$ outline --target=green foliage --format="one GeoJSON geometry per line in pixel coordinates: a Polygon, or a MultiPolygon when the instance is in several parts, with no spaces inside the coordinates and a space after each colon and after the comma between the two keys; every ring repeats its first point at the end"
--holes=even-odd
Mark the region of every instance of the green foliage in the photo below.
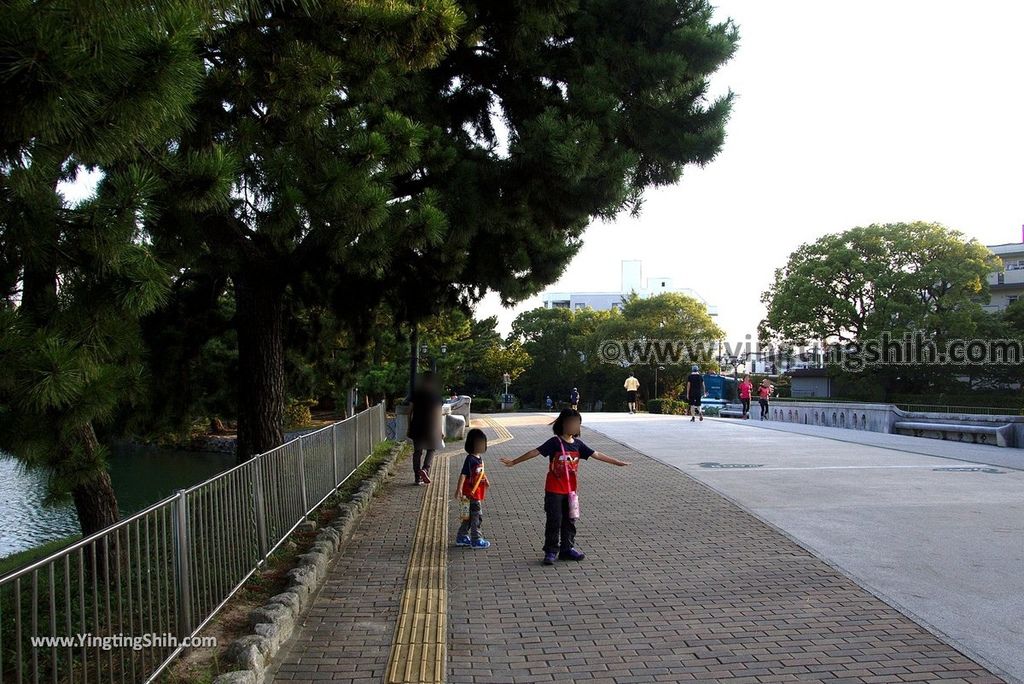
{"type": "Polygon", "coordinates": [[[471,410],[475,413],[491,413],[496,411],[498,407],[497,403],[494,399],[485,397],[473,397],[472,399],[471,410]]]}
{"type": "Polygon", "coordinates": [[[645,405],[648,412],[654,414],[677,415],[686,415],[689,407],[688,403],[682,400],[668,399],[649,399],[645,405]]]}
{"type": "MultiPolygon", "coordinates": [[[[922,333],[940,345],[949,340],[999,335],[1000,322],[984,312],[981,305],[988,300],[987,274],[998,268],[998,261],[984,246],[938,224],[919,222],[858,227],[803,245],[791,255],[786,266],[777,270],[774,284],[761,296],[769,311],[760,326],[760,338],[798,344],[812,339],[841,344],[876,339],[885,331],[898,339],[905,333],[922,333]]],[[[841,379],[855,394],[883,400],[891,393],[935,392],[949,389],[956,380],[949,366],[923,365],[880,365],[861,373],[845,373],[841,379]]],[[[963,368],[964,374],[1005,375],[1006,368],[981,369],[963,368]]]]}
{"type": "Polygon", "coordinates": [[[316,400],[306,399],[289,399],[284,411],[284,425],[286,429],[291,429],[305,427],[312,423],[311,407],[316,404],[316,400]]]}
{"type": "Polygon", "coordinates": [[[762,337],[798,343],[810,340],[857,340],[886,331],[920,330],[943,337],[968,336],[976,327],[975,320],[980,309],[979,300],[987,300],[987,274],[997,268],[994,256],[977,241],[965,241],[962,234],[937,224],[918,223],[873,225],[825,236],[794,251],[785,267],[777,270],[774,284],[761,296],[769,311],[761,326],[762,337]]]}
{"type": "Polygon", "coordinates": [[[648,342],[669,341],[687,345],[695,352],[697,362],[709,368],[713,363],[708,353],[723,334],[702,304],[692,298],[672,292],[645,299],[629,296],[618,311],[551,309],[540,308],[522,313],[513,324],[510,341],[519,342],[533,362],[515,384],[515,393],[529,403],[539,405],[548,394],[556,401],[566,400],[573,386],[579,388],[584,406],[591,406],[600,398],[605,410],[624,410],[626,397],[622,384],[631,369],[641,382],[641,399],[654,396],[655,370],[658,365],[658,389],[661,396],[671,397],[680,393],[693,360],[684,356],[673,358],[667,355],[658,363],[631,364],[629,359],[641,357],[624,356],[621,364],[603,363],[600,345],[606,341],[634,343],[642,350],[648,342]]]}
{"type": "MultiPolygon", "coordinates": [[[[0,251],[4,305],[0,351],[0,446],[27,464],[45,469],[50,498],[64,498],[74,489],[106,480],[103,446],[96,441],[94,427],[108,427],[119,411],[139,400],[148,381],[138,320],[166,302],[169,284],[166,265],[156,258],[141,227],[168,207],[154,201],[162,185],[152,165],[153,152],[189,122],[189,106],[203,66],[194,50],[204,16],[198,4],[162,1],[140,5],[107,0],[42,3],[18,0],[0,6],[0,85],[5,105],[0,116],[0,251]],[[85,170],[101,170],[96,193],[74,206],[60,192],[60,183],[73,181],[85,170]]],[[[86,532],[108,520],[86,520],[79,516],[86,532]]],[[[116,513],[116,503],[103,501],[104,510],[116,513]]]]}

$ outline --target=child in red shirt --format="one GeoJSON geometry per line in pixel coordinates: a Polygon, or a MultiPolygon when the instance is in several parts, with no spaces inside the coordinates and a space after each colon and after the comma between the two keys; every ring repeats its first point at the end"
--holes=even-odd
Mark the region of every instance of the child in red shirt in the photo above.
{"type": "Polygon", "coordinates": [[[467,455],[457,482],[455,497],[463,501],[469,499],[469,515],[462,522],[457,532],[456,545],[482,549],[490,547],[491,543],[479,534],[482,523],[482,503],[489,485],[486,475],[482,457],[487,448],[487,438],[482,430],[474,428],[468,432],[465,445],[467,455]]]}
{"type": "Polygon", "coordinates": [[[617,466],[626,466],[628,463],[591,449],[578,438],[582,420],[580,413],[572,409],[564,409],[553,423],[554,436],[539,447],[513,459],[502,458],[500,462],[509,467],[541,455],[548,457],[549,462],[545,485],[545,504],[546,520],[544,552],[544,565],[553,565],[556,559],[581,561],[586,555],[574,548],[576,531],[575,520],[570,514],[570,495],[576,492],[579,460],[591,458],[617,466]]]}

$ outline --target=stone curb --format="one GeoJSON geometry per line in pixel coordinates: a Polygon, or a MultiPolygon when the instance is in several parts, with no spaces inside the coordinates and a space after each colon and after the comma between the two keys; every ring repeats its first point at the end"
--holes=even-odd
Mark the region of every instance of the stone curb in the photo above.
{"type": "MultiPolygon", "coordinates": [[[[296,625],[309,607],[312,599],[326,578],[328,567],[377,492],[392,475],[405,446],[405,441],[396,444],[376,472],[365,480],[349,501],[338,506],[338,515],[332,523],[320,529],[313,544],[307,552],[298,556],[298,564],[286,573],[288,580],[287,588],[250,613],[249,622],[253,632],[237,639],[228,647],[227,660],[240,668],[218,675],[212,684],[263,684],[267,670],[281,647],[292,635],[296,625]]],[[[314,521],[306,521],[303,525],[312,525],[315,530],[314,521]]]]}

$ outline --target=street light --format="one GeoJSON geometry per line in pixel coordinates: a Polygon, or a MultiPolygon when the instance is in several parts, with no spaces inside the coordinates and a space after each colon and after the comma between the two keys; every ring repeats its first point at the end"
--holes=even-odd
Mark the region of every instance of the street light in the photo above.
{"type": "Polygon", "coordinates": [[[664,371],[666,367],[655,365],[654,392],[654,397],[656,400],[659,396],[658,391],[658,371],[664,371]]]}

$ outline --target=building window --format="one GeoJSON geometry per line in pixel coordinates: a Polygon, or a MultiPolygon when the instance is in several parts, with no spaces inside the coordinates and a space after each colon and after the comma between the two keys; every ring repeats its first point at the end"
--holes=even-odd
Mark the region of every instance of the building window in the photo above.
{"type": "Polygon", "coordinates": [[[1019,296],[1008,296],[1007,299],[1008,304],[1012,304],[1018,301],[1019,300],[1019,296]]]}

